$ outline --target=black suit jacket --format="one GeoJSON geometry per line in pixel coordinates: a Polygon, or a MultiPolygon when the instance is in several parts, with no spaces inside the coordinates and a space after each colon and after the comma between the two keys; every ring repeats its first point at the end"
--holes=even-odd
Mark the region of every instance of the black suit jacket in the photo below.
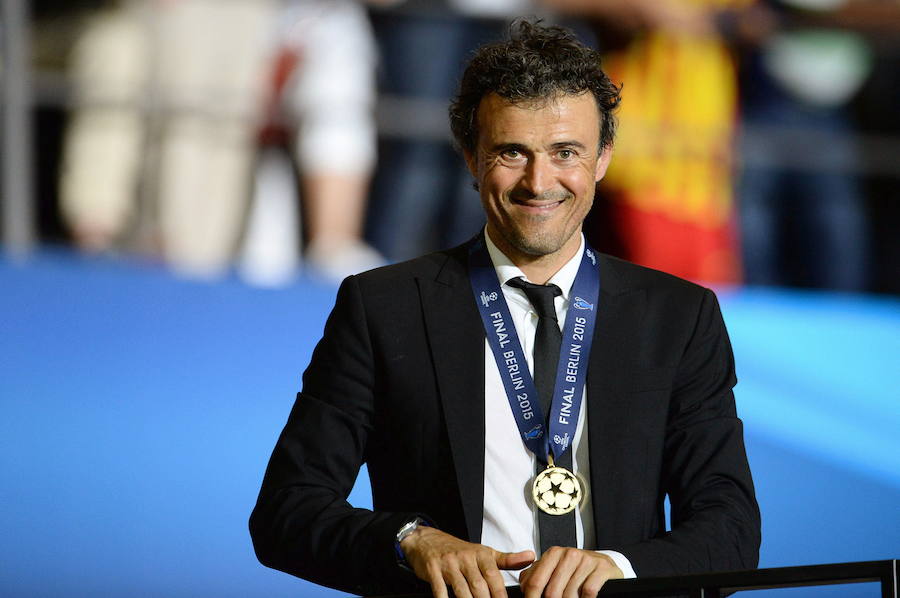
{"type": "MultiPolygon", "coordinates": [[[[302,389],[272,455],[249,527],[261,563],[343,591],[365,594],[417,591],[426,587],[395,563],[394,536],[403,523],[418,513],[452,534],[477,543],[481,536],[484,458],[484,333],[466,274],[467,245],[345,279],[304,378],[302,389]],[[345,501],[364,461],[371,479],[374,510],[354,508],[345,501]]],[[[732,393],[735,380],[731,346],[713,292],[666,274],[600,255],[601,292],[587,384],[591,492],[598,548],[618,550],[628,557],[639,577],[756,567],[759,549],[759,515],[732,393]],[[672,531],[666,532],[663,505],[666,493],[671,501],[672,531]]]]}

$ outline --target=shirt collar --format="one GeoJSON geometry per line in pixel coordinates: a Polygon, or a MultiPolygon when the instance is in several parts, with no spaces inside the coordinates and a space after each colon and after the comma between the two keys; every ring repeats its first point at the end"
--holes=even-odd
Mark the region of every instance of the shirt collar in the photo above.
{"type": "MultiPolygon", "coordinates": [[[[501,288],[505,289],[506,282],[514,278],[521,277],[530,282],[526,275],[496,246],[490,238],[485,227],[483,235],[487,249],[496,272],[501,288]]],[[[580,244],[578,250],[569,261],[565,264],[548,280],[546,284],[555,284],[561,289],[563,299],[567,302],[579,268],[585,245],[584,236],[580,233],[580,244]]]]}

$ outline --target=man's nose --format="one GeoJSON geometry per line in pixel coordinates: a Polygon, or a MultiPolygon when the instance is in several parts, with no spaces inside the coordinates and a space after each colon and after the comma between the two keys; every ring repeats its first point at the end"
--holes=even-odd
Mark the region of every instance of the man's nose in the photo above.
{"type": "Polygon", "coordinates": [[[552,188],[554,179],[552,169],[552,165],[548,157],[541,154],[536,154],[528,163],[521,181],[522,187],[534,195],[537,196],[552,188]]]}

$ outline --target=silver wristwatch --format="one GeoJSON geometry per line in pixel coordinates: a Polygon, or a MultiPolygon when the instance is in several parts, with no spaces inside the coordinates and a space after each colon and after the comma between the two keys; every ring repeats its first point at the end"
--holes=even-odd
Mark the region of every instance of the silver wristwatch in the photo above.
{"type": "Polygon", "coordinates": [[[413,520],[409,521],[402,526],[396,534],[395,547],[398,565],[408,570],[412,570],[409,566],[401,546],[401,542],[407,537],[420,527],[432,527],[429,523],[421,517],[416,516],[413,520]]]}

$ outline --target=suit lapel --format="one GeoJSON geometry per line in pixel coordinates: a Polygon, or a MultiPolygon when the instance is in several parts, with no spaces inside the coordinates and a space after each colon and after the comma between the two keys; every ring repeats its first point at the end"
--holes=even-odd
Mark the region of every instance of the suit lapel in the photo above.
{"type": "Polygon", "coordinates": [[[439,393],[447,428],[468,536],[473,541],[480,541],[483,516],[484,460],[484,335],[481,321],[474,302],[465,266],[466,251],[458,251],[451,254],[438,276],[434,279],[418,279],[429,345],[432,353],[439,393]]]}
{"type": "Polygon", "coordinates": [[[601,290],[598,316],[590,359],[587,382],[588,421],[592,498],[597,544],[602,547],[615,532],[621,509],[632,498],[616,494],[623,487],[618,478],[628,474],[627,468],[635,466],[623,455],[622,447],[629,407],[630,372],[638,346],[635,334],[644,310],[646,298],[644,290],[630,289],[624,284],[609,259],[604,256],[601,263],[601,290]]]}
{"type": "MultiPolygon", "coordinates": [[[[451,253],[437,277],[418,279],[427,333],[450,444],[469,540],[480,542],[483,516],[484,462],[484,335],[482,325],[472,294],[465,265],[466,249],[451,253]]],[[[624,427],[629,411],[630,370],[634,363],[638,347],[635,333],[644,311],[646,298],[643,290],[631,288],[622,280],[609,258],[601,255],[601,293],[587,379],[588,429],[591,458],[592,507],[599,545],[614,535],[620,508],[631,498],[615,494],[622,485],[618,480],[633,466],[622,452],[624,427]]]]}

